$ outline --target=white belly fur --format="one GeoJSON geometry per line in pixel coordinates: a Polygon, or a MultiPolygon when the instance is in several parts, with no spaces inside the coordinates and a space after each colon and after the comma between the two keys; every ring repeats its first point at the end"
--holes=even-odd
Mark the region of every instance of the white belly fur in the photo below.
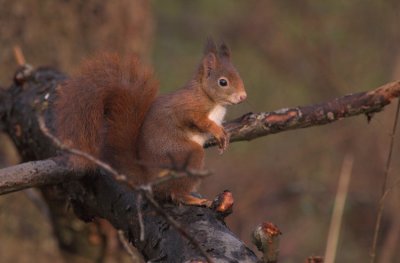
{"type": "Polygon", "coordinates": [[[212,120],[214,122],[218,125],[221,126],[221,125],[226,113],[226,108],[220,105],[217,105],[211,110],[208,116],[208,119],[212,120]]]}
{"type": "MultiPolygon", "coordinates": [[[[215,123],[219,126],[221,126],[223,120],[226,113],[226,108],[220,105],[216,105],[210,112],[207,118],[215,123]]],[[[191,140],[200,145],[203,146],[205,142],[208,138],[209,137],[207,133],[191,133],[189,136],[190,140],[191,140]]]]}
{"type": "Polygon", "coordinates": [[[207,134],[193,133],[190,136],[190,140],[202,146],[203,146],[207,138],[208,138],[207,134]]]}

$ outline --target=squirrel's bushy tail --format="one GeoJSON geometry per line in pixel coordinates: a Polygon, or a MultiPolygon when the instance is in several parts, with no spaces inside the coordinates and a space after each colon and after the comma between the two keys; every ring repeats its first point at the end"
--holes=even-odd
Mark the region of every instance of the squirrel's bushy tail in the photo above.
{"type": "MultiPolygon", "coordinates": [[[[135,159],[135,145],[146,114],[156,97],[158,90],[158,82],[154,79],[152,70],[141,64],[136,57],[132,56],[125,60],[114,54],[100,54],[91,59],[85,61],[76,75],[62,84],[59,88],[55,106],[55,124],[57,136],[68,146],[82,150],[110,164],[115,168],[122,171],[131,166],[135,159]]],[[[77,168],[91,168],[95,165],[81,158],[71,156],[72,163],[77,168]]]]}

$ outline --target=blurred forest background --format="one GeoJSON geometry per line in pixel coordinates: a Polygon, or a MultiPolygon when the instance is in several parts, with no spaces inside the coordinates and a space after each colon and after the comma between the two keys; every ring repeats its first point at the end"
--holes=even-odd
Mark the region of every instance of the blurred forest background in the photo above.
{"type": "MultiPolygon", "coordinates": [[[[161,83],[163,93],[180,87],[190,78],[201,57],[204,42],[209,35],[230,45],[234,62],[244,80],[248,93],[248,102],[229,109],[228,120],[248,112],[268,111],[286,107],[316,103],[350,93],[372,89],[390,81],[400,79],[400,0],[306,1],[259,1],[255,0],[239,1],[220,0],[190,1],[181,0],[169,1],[120,0],[116,1],[40,0],[0,0],[0,86],[8,87],[17,66],[13,56],[13,45],[20,45],[28,62],[34,66],[54,66],[71,75],[82,59],[101,50],[115,50],[122,54],[139,53],[148,63],[152,64],[161,83]]],[[[354,156],[354,166],[340,237],[337,262],[368,262],[396,105],[391,105],[368,122],[361,116],[324,126],[286,132],[249,142],[233,143],[223,156],[219,156],[214,148],[208,150],[206,166],[215,174],[203,182],[200,192],[211,198],[226,188],[232,191],[236,201],[233,214],[226,220],[230,228],[251,247],[250,233],[258,223],[268,220],[278,225],[282,232],[280,262],[303,262],[307,256],[324,254],[331,214],[339,175],[344,157],[349,154],[354,156]]],[[[48,220],[33,204],[25,192],[0,196],[0,262],[52,262],[62,262],[48,220]]],[[[394,187],[386,199],[382,229],[378,244],[378,263],[396,262],[400,255],[400,196],[398,187],[394,187]]],[[[19,158],[3,134],[0,141],[0,165],[5,166],[17,163],[19,158]]],[[[393,156],[394,160],[389,177],[389,186],[393,186],[400,170],[399,138],[397,134],[393,156]]]]}

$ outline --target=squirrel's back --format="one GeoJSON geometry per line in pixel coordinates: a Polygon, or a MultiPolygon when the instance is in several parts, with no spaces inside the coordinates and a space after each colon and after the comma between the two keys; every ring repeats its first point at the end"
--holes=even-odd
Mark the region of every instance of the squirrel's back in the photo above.
{"type": "MultiPolygon", "coordinates": [[[[154,101],[158,91],[158,82],[154,79],[152,70],[140,63],[136,57],[132,56],[127,59],[121,59],[117,54],[100,54],[91,59],[85,61],[76,75],[60,85],[55,106],[55,120],[56,134],[67,146],[79,149],[109,163],[114,167],[118,167],[121,172],[126,172],[132,164],[136,158],[135,147],[141,125],[150,106],[154,101]]],[[[96,165],[76,156],[70,156],[75,168],[90,168],[96,165]]]]}

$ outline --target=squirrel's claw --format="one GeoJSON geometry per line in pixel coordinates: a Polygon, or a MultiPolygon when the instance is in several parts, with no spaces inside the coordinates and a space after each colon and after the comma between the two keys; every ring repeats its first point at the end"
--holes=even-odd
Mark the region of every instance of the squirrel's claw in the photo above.
{"type": "Polygon", "coordinates": [[[176,202],[177,201],[180,203],[187,205],[197,206],[201,206],[210,207],[212,203],[213,202],[209,200],[204,198],[199,198],[189,194],[186,195],[180,196],[176,198],[176,202]]]}
{"type": "Polygon", "coordinates": [[[223,154],[226,149],[228,148],[230,137],[228,133],[227,134],[225,130],[223,130],[223,136],[222,136],[219,138],[217,138],[219,149],[219,154],[223,154]]]}

